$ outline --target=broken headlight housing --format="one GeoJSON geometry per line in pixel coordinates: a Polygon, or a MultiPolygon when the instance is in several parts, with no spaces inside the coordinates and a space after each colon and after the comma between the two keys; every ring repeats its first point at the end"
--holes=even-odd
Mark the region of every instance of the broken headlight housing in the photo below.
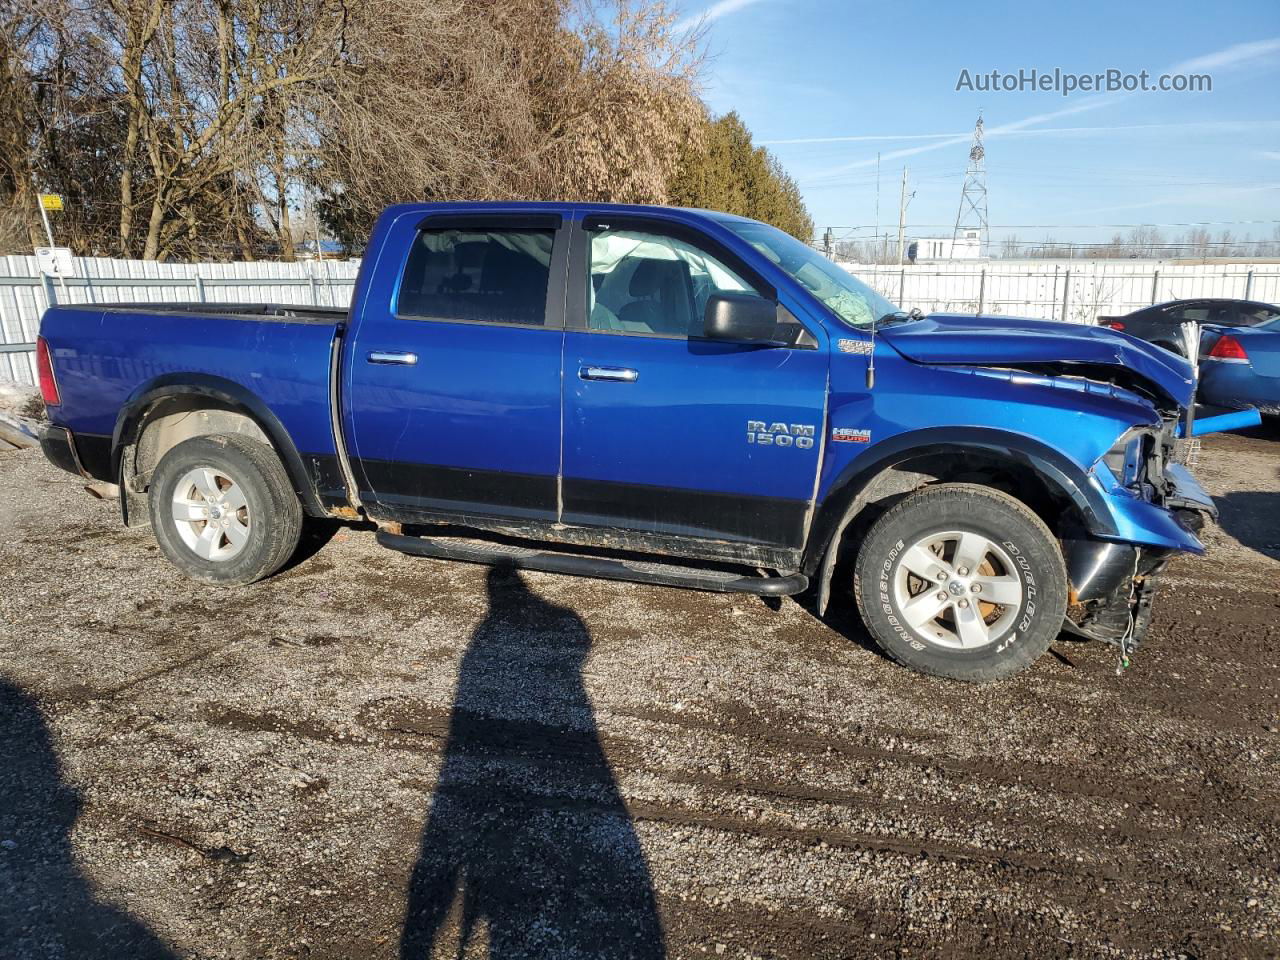
{"type": "Polygon", "coordinates": [[[1146,499],[1152,499],[1162,471],[1156,433],[1150,427],[1134,427],[1122,434],[1100,461],[1115,478],[1119,486],[1142,493],[1146,499]]]}

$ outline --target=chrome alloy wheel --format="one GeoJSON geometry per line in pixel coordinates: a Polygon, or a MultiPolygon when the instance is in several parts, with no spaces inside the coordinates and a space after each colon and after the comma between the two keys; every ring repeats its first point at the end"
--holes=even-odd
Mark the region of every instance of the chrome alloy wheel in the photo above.
{"type": "Polygon", "coordinates": [[[211,467],[198,467],[185,473],[175,486],[172,501],[172,515],[178,532],[185,545],[203,559],[218,562],[230,560],[241,552],[249,538],[251,521],[247,500],[241,487],[224,471],[211,467]]]}
{"type": "Polygon", "coordinates": [[[985,647],[1003,634],[1018,615],[1025,594],[1020,572],[1004,548],[980,534],[963,531],[945,531],[925,536],[900,554],[893,580],[894,599],[904,622],[919,638],[936,645],[954,649],[969,650],[985,647]]]}

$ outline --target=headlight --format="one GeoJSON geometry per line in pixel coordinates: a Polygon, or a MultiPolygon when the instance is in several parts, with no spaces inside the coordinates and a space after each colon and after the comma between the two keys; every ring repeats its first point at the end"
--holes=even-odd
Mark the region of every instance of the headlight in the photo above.
{"type": "Polygon", "coordinates": [[[1150,431],[1144,428],[1133,428],[1123,434],[1101,459],[1122,487],[1133,487],[1143,479],[1144,468],[1151,449],[1152,438],[1150,431]]]}

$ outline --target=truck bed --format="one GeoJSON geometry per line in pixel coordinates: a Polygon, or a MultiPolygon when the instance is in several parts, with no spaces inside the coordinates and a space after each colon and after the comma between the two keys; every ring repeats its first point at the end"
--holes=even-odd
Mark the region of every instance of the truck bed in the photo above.
{"type": "Polygon", "coordinates": [[[113,436],[122,417],[178,384],[192,386],[230,408],[251,410],[258,419],[277,422],[313,474],[328,476],[336,463],[330,392],[333,344],[348,315],[344,309],[281,304],[217,303],[114,303],[59,306],[46,311],[40,331],[54,357],[62,403],[58,420],[75,434],[85,469],[98,479],[115,480],[109,459],[113,436]]]}

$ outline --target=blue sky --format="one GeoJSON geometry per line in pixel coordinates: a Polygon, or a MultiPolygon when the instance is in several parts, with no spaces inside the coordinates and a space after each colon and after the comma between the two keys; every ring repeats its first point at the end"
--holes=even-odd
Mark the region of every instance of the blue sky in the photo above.
{"type": "Polygon", "coordinates": [[[1176,224],[1210,222],[1212,231],[1270,239],[1280,218],[1280,3],[1275,0],[1222,4],[1199,2],[1126,3],[943,2],[856,3],[837,0],[684,0],[681,27],[705,16],[710,54],[704,97],[717,114],[735,109],[797,179],[816,223],[858,239],[871,235],[876,218],[876,152],[880,151],[880,230],[896,231],[898,189],[904,163],[910,171],[909,233],[949,235],[957,211],[970,134],[980,109],[986,122],[989,213],[993,239],[1015,233],[1021,240],[1105,240],[1128,224],[1159,224],[1167,237],[1187,229],[1176,224]],[[1056,68],[1081,74],[1108,70],[1210,73],[1213,92],[1155,93],[956,92],[962,68],[973,73],[1056,68]]]}

